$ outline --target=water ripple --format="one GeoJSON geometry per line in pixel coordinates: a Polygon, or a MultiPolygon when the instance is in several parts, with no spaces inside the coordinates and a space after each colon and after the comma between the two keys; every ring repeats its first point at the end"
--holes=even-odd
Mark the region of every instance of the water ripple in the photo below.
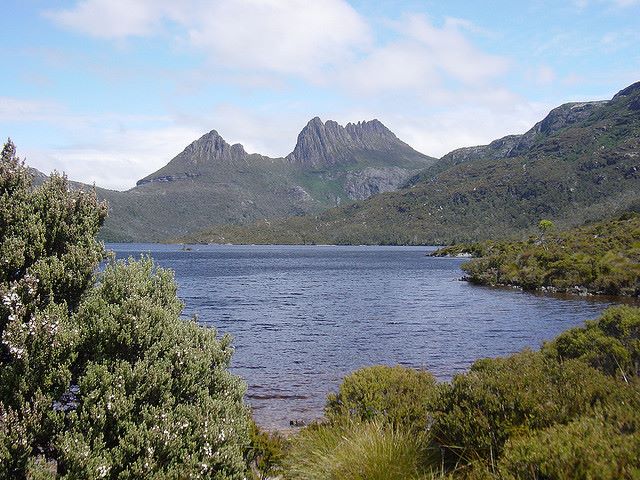
{"type": "Polygon", "coordinates": [[[259,424],[271,427],[286,427],[291,419],[309,420],[321,416],[327,393],[335,390],[344,375],[358,368],[373,364],[397,364],[428,369],[442,380],[464,371],[477,358],[510,354],[526,347],[534,348],[566,329],[598,316],[609,303],[580,299],[533,295],[510,289],[492,289],[477,287],[459,281],[461,259],[426,258],[424,248],[404,247],[202,246],[194,246],[191,251],[180,251],[176,245],[110,245],[120,258],[149,251],[158,263],[175,271],[181,297],[185,303],[185,316],[196,314],[202,324],[233,334],[235,350],[231,368],[249,384],[247,399],[259,424]]]}

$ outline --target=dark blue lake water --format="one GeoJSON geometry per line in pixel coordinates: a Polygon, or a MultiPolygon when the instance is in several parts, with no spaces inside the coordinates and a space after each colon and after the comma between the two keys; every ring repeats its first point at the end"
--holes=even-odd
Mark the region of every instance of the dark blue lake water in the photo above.
{"type": "Polygon", "coordinates": [[[174,270],[186,315],[197,314],[201,323],[233,336],[236,350],[232,365],[233,371],[244,378],[249,385],[247,397],[258,423],[266,427],[286,427],[292,419],[310,420],[321,416],[327,393],[335,390],[344,376],[357,368],[374,364],[399,364],[427,369],[443,380],[465,370],[478,358],[510,354],[525,347],[538,348],[541,342],[596,316],[611,303],[599,300],[536,295],[515,290],[478,287],[459,281],[461,259],[425,257],[426,247],[249,246],[192,246],[192,251],[182,251],[179,246],[148,244],[113,244],[108,246],[119,258],[150,253],[159,265],[174,270]]]}

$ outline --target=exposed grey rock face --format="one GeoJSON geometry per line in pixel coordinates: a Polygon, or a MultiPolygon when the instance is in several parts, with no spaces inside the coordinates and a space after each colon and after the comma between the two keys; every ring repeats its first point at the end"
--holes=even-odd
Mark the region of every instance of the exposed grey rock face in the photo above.
{"type": "Polygon", "coordinates": [[[376,168],[368,167],[363,170],[354,172],[348,172],[345,179],[344,187],[347,194],[352,200],[364,200],[375,194],[397,190],[402,185],[406,182],[411,173],[405,169],[395,167],[387,168],[376,168]]]}
{"type": "Polygon", "coordinates": [[[291,163],[317,167],[343,164],[356,163],[361,155],[371,152],[378,154],[393,152],[398,152],[408,157],[424,157],[425,161],[429,158],[420,154],[399,139],[377,119],[355,123],[349,123],[344,127],[331,120],[324,122],[316,116],[305,126],[298,136],[297,142],[293,152],[286,157],[291,163]]]}
{"type": "Polygon", "coordinates": [[[138,181],[136,186],[157,182],[168,182],[180,179],[193,178],[201,175],[195,171],[200,167],[208,168],[219,162],[236,162],[244,159],[248,155],[241,144],[230,145],[220,136],[216,130],[212,130],[189,145],[165,167],[138,181]]]}
{"type": "Polygon", "coordinates": [[[137,186],[127,192],[104,194],[109,200],[111,211],[103,230],[105,238],[111,240],[158,240],[185,234],[215,224],[235,224],[250,223],[258,219],[283,217],[317,212],[350,199],[365,199],[373,194],[396,189],[409,176],[434,163],[436,159],[419,153],[400,140],[378,120],[346,124],[346,128],[333,121],[324,122],[314,117],[300,133],[295,150],[286,157],[275,158],[247,153],[241,144],[230,145],[214,130],[194,141],[162,168],[137,182],[137,186]]]}
{"type": "Polygon", "coordinates": [[[192,163],[197,164],[214,160],[221,160],[232,161],[244,158],[247,154],[242,145],[238,144],[230,145],[220,136],[216,130],[212,130],[197,140],[188,145],[182,153],[177,157],[183,157],[192,163]]]}

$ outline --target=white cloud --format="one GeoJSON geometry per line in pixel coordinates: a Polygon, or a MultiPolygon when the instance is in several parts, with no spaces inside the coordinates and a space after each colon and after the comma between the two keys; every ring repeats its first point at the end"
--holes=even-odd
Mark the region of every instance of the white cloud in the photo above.
{"type": "Polygon", "coordinates": [[[45,15],[63,27],[94,37],[110,39],[123,38],[130,36],[144,36],[154,33],[161,24],[161,20],[169,13],[166,1],[142,0],[131,1],[127,0],[84,0],[78,2],[74,7],[63,10],[47,10],[45,15]]]}
{"type": "Polygon", "coordinates": [[[66,173],[71,179],[87,183],[94,183],[104,188],[125,189],[134,186],[136,181],[163,166],[189,143],[201,135],[204,131],[192,126],[176,125],[169,116],[127,115],[113,113],[91,114],[74,112],[55,102],[26,100],[0,96],[0,126],[15,132],[22,125],[36,131],[44,125],[50,131],[55,131],[53,144],[26,149],[17,138],[19,155],[26,158],[28,164],[46,173],[55,170],[66,173]]]}
{"type": "Polygon", "coordinates": [[[369,28],[360,15],[345,0],[323,0],[317,3],[304,0],[250,0],[222,1],[186,0],[179,2],[167,0],[85,0],[66,10],[49,10],[44,14],[62,27],[95,37],[109,39],[123,39],[128,37],[157,35],[167,32],[166,26],[171,23],[180,26],[179,36],[185,44],[205,52],[210,62],[218,68],[238,67],[250,70],[265,70],[283,74],[291,73],[309,77],[320,74],[322,68],[350,59],[356,50],[367,45],[370,40],[369,28]]]}
{"type": "Polygon", "coordinates": [[[0,122],[26,122],[49,121],[61,111],[61,106],[55,102],[47,101],[42,101],[26,99],[20,99],[9,97],[0,97],[0,122]]]}
{"type": "MultiPolygon", "coordinates": [[[[260,96],[255,105],[241,107],[230,102],[214,104],[200,115],[175,102],[176,108],[154,128],[123,120],[129,127],[122,131],[114,126],[115,118],[109,118],[106,126],[98,124],[106,118],[98,116],[90,135],[76,136],[63,148],[49,149],[48,162],[68,171],[71,178],[122,188],[158,168],[205,131],[215,128],[229,143],[242,142],[248,151],[279,157],[291,152],[298,132],[313,115],[345,122],[378,118],[406,142],[428,155],[440,156],[457,147],[486,143],[509,133],[523,133],[548,111],[547,106],[531,104],[498,85],[510,68],[509,59],[482,50],[473,42],[473,35],[492,36],[466,19],[448,18],[439,26],[425,15],[405,15],[397,21],[385,22],[387,30],[374,41],[372,27],[345,0],[254,0],[220,1],[186,0],[179,2],[167,0],[83,0],[70,9],[46,13],[58,25],[98,38],[118,40],[133,36],[178,35],[181,48],[192,49],[206,57],[206,64],[191,74],[182,75],[178,93],[196,96],[199,89],[213,83],[263,91],[285,90],[291,78],[302,79],[311,91],[310,98],[319,93],[314,88],[347,92],[345,106],[319,105],[317,99],[304,105],[270,104],[260,96]]],[[[548,82],[556,77],[552,70],[542,65],[536,73],[539,81],[548,82]]]]}
{"type": "Polygon", "coordinates": [[[500,76],[508,69],[508,62],[505,58],[485,53],[476,47],[464,34],[464,29],[473,27],[468,22],[464,22],[459,19],[447,19],[442,27],[436,27],[423,15],[406,16],[394,26],[400,39],[386,45],[372,50],[358,62],[345,67],[341,80],[351,91],[369,93],[386,90],[411,89],[421,92],[436,88],[440,85],[460,83],[467,85],[476,85],[500,76]]]}
{"type": "Polygon", "coordinates": [[[369,30],[367,24],[347,3],[340,0],[324,0],[320,2],[310,2],[306,0],[247,0],[243,1],[216,3],[189,31],[189,37],[193,45],[211,52],[211,59],[226,66],[233,66],[251,70],[264,70],[281,73],[291,73],[309,77],[319,75],[323,69],[350,59],[354,51],[367,45],[369,38],[369,30]]]}
{"type": "Polygon", "coordinates": [[[592,4],[601,4],[607,6],[611,6],[615,8],[623,9],[635,6],[640,4],[640,0],[573,0],[573,4],[579,9],[582,10],[586,8],[592,4]]]}
{"type": "Polygon", "coordinates": [[[133,187],[136,181],[164,166],[167,162],[187,145],[203,133],[193,129],[179,126],[168,126],[152,129],[107,129],[95,133],[99,140],[77,139],[79,143],[72,143],[60,147],[44,150],[40,149],[26,150],[21,156],[26,155],[28,164],[46,173],[56,170],[67,174],[70,179],[111,189],[123,190],[133,187]]]}
{"type": "Polygon", "coordinates": [[[426,115],[421,117],[393,116],[389,118],[388,125],[397,136],[419,151],[432,156],[439,157],[457,148],[471,146],[488,144],[493,140],[511,134],[520,134],[525,132],[548,113],[552,106],[537,104],[522,100],[509,106],[474,105],[443,111],[436,114],[426,115]],[[468,121],[473,118],[473,122],[468,121]]]}
{"type": "Polygon", "coordinates": [[[485,144],[509,134],[520,134],[527,131],[557,105],[531,102],[504,89],[499,88],[492,90],[477,90],[471,89],[445,95],[439,109],[422,109],[420,105],[408,106],[398,109],[385,108],[381,105],[372,105],[367,109],[346,109],[340,112],[329,113],[327,118],[334,118],[343,123],[356,120],[378,118],[401,139],[417,150],[430,156],[439,157],[457,148],[485,144]]]}

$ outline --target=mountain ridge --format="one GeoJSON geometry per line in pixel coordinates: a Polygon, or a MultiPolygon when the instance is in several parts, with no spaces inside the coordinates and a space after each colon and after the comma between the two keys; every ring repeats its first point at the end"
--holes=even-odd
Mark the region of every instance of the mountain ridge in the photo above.
{"type": "Polygon", "coordinates": [[[487,145],[454,150],[415,176],[400,190],[372,196],[366,200],[328,210],[318,215],[310,215],[256,224],[250,227],[216,227],[179,240],[185,241],[248,243],[413,244],[447,244],[509,236],[519,238],[532,232],[541,218],[551,219],[561,228],[577,226],[583,223],[608,218],[623,211],[640,211],[640,81],[618,92],[611,100],[592,102],[575,102],[557,107],[524,134],[503,137],[487,145]]]}
{"type": "Polygon", "coordinates": [[[263,218],[281,217],[316,212],[342,203],[363,199],[380,192],[395,190],[422,169],[434,163],[436,159],[416,151],[399,139],[378,120],[349,123],[345,128],[332,120],[323,121],[314,116],[301,131],[293,151],[285,157],[274,158],[254,153],[247,153],[241,144],[230,144],[214,129],[189,144],[163,167],[139,180],[134,188],[124,192],[107,192],[102,196],[110,203],[110,214],[100,235],[103,239],[111,241],[160,241],[168,237],[188,233],[209,225],[229,223],[247,223],[263,218]]]}

